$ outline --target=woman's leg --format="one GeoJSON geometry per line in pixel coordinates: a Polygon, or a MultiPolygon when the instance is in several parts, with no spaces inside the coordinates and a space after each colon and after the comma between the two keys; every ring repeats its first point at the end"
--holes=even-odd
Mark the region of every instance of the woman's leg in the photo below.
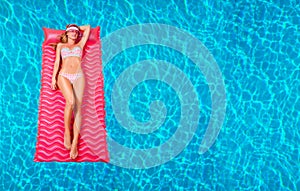
{"type": "Polygon", "coordinates": [[[75,100],[74,99],[73,89],[71,84],[69,80],[64,77],[60,76],[58,76],[58,85],[64,97],[66,102],[65,106],[64,115],[64,125],[65,129],[64,138],[64,145],[66,149],[70,150],[71,148],[71,144],[70,127],[72,112],[74,105],[75,100]]]}
{"type": "Polygon", "coordinates": [[[74,159],[78,156],[77,144],[78,146],[78,139],[80,131],[81,125],[81,117],[82,119],[81,112],[82,101],[84,90],[84,85],[85,81],[84,80],[84,76],[83,76],[79,78],[73,83],[73,88],[75,97],[75,101],[74,112],[75,117],[73,129],[74,135],[71,148],[70,156],[73,160],[74,159]]]}

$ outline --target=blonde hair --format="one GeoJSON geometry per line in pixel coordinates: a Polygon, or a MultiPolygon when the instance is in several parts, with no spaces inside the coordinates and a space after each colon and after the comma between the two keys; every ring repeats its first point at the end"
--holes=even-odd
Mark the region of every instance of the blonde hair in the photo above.
{"type": "MultiPolygon", "coordinates": [[[[57,37],[59,39],[59,43],[63,43],[67,43],[68,41],[67,31],[65,31],[65,32],[57,37]]],[[[69,27],[74,27],[78,28],[78,32],[80,29],[76,24],[68,24],[67,26],[66,24],[66,29],[69,27]]],[[[56,50],[57,46],[58,43],[54,43],[49,45],[51,46],[55,49],[53,50],[56,50]]],[[[80,33],[78,33],[78,35],[77,40],[80,36],[80,33]]]]}
{"type": "Polygon", "coordinates": [[[67,43],[68,41],[67,32],[62,33],[64,34],[59,35],[60,42],[63,43],[67,43]]]}

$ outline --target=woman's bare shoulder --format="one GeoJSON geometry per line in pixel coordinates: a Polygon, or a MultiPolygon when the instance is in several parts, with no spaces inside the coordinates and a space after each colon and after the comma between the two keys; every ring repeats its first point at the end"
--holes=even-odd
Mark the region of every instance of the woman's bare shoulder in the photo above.
{"type": "Polygon", "coordinates": [[[60,43],[57,44],[57,48],[62,48],[63,47],[65,43],[58,42],[60,43]]]}

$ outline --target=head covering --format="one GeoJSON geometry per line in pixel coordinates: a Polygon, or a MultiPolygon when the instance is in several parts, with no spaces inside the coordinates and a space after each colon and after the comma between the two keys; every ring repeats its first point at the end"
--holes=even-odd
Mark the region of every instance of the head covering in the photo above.
{"type": "Polygon", "coordinates": [[[69,26],[71,27],[67,27],[66,31],[73,30],[75,30],[79,32],[79,29],[78,28],[74,26],[69,26]]]}

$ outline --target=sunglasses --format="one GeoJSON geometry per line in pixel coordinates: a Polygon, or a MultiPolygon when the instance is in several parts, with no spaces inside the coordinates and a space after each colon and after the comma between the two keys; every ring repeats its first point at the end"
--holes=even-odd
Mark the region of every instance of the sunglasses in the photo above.
{"type": "Polygon", "coordinates": [[[80,33],[76,30],[68,30],[68,32],[75,33],[73,32],[80,33]]]}

